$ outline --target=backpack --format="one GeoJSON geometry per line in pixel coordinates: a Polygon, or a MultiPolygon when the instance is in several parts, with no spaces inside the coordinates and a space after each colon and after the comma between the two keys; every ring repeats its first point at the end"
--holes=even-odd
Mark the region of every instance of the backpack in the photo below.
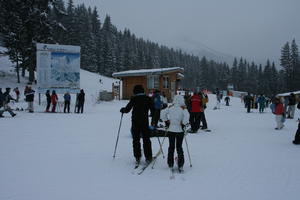
{"type": "Polygon", "coordinates": [[[157,109],[161,109],[162,107],[162,103],[160,95],[155,95],[154,100],[154,108],[157,109]]]}

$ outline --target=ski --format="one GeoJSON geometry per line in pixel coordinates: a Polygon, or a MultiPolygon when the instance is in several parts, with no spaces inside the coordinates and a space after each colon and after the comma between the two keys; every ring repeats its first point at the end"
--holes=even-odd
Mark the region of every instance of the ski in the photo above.
{"type": "Polygon", "coordinates": [[[143,166],[137,173],[139,175],[141,175],[149,166],[153,161],[152,161],[148,163],[145,163],[147,164],[143,166]]]}

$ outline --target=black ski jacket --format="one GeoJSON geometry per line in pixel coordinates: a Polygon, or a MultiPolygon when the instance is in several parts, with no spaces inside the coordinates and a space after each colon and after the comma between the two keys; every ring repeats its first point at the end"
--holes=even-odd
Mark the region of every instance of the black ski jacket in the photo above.
{"type": "Polygon", "coordinates": [[[154,110],[154,107],[152,99],[144,94],[138,94],[134,96],[133,96],[129,102],[125,107],[120,110],[123,113],[127,113],[131,111],[132,108],[132,123],[145,124],[149,125],[149,118],[148,120],[149,112],[150,109],[151,117],[154,110]]]}

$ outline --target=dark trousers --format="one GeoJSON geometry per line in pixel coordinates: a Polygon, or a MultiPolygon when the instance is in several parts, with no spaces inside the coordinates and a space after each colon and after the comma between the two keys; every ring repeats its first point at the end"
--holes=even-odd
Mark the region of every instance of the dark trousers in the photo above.
{"type": "Polygon", "coordinates": [[[202,127],[203,129],[207,129],[207,124],[205,114],[204,112],[200,112],[200,120],[202,123],[202,127]]]}
{"type": "Polygon", "coordinates": [[[56,107],[57,103],[52,103],[52,112],[56,112],[56,107]]]}
{"type": "Polygon", "coordinates": [[[191,128],[193,132],[197,132],[200,126],[200,122],[201,116],[200,112],[191,112],[190,115],[190,120],[191,128]]]}
{"type": "Polygon", "coordinates": [[[251,107],[251,103],[247,103],[246,105],[247,109],[247,113],[250,113],[251,107]]]}
{"type": "Polygon", "coordinates": [[[178,161],[177,159],[178,165],[178,167],[182,167],[184,164],[184,154],[182,146],[183,141],[184,137],[184,133],[183,132],[179,133],[169,132],[169,137],[168,135],[169,140],[168,157],[168,163],[169,167],[173,167],[174,163],[174,157],[175,145],[176,147],[177,155],[178,161]]]}
{"type": "Polygon", "coordinates": [[[79,102],[77,106],[77,113],[81,112],[82,113],[83,113],[84,103],[79,102]]]}
{"type": "Polygon", "coordinates": [[[152,160],[152,150],[150,137],[150,133],[149,129],[148,124],[133,123],[132,126],[132,130],[131,128],[133,141],[132,143],[133,147],[133,152],[134,156],[136,159],[140,159],[141,155],[141,146],[140,139],[142,136],[143,142],[144,155],[146,159],[147,160],[152,160]]]}
{"type": "Polygon", "coordinates": [[[296,134],[295,133],[295,138],[293,142],[295,144],[300,144],[300,121],[298,124],[298,128],[296,134]]]}
{"type": "Polygon", "coordinates": [[[161,110],[159,109],[155,109],[153,113],[152,122],[151,120],[151,125],[157,127],[158,122],[160,118],[160,114],[161,110]]]}
{"type": "Polygon", "coordinates": [[[51,100],[47,100],[46,112],[47,111],[48,112],[50,108],[51,102],[51,100]]]}
{"type": "Polygon", "coordinates": [[[66,109],[69,114],[70,112],[70,101],[65,101],[64,104],[64,113],[66,113],[66,109]]]}

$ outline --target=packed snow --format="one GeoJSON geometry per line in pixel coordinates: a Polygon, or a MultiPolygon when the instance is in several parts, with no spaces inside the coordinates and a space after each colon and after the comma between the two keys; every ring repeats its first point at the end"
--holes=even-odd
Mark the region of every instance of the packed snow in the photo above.
{"type": "MultiPolygon", "coordinates": [[[[6,113],[4,118],[0,119],[0,200],[63,200],[70,199],[74,200],[125,199],[147,199],[151,200],[166,199],[180,200],[185,199],[197,199],[214,200],[218,199],[239,200],[280,200],[284,199],[293,200],[299,200],[300,176],[299,177],[300,162],[299,155],[300,147],[292,144],[297,127],[296,119],[287,120],[283,129],[278,131],[274,129],[276,125],[273,115],[268,108],[265,113],[260,114],[257,109],[248,114],[239,98],[231,98],[231,106],[226,106],[223,102],[220,110],[213,110],[216,100],[214,95],[209,95],[209,102],[206,111],[206,117],[211,133],[200,131],[196,134],[188,134],[187,139],[191,155],[192,167],[190,167],[185,144],[183,144],[185,155],[184,174],[175,174],[175,179],[170,181],[166,158],[159,156],[154,169],[149,168],[141,175],[133,174],[134,160],[132,150],[130,130],[131,122],[131,114],[125,114],[122,121],[119,142],[115,159],[112,158],[121,116],[119,109],[126,105],[128,101],[116,101],[95,103],[93,99],[101,87],[108,90],[114,80],[103,78],[101,85],[99,81],[99,75],[81,70],[81,86],[85,89],[88,100],[83,114],[44,113],[44,104],[38,106],[36,97],[35,108],[35,113],[29,113],[24,111],[16,112],[17,116],[13,118],[6,113]]],[[[154,155],[159,149],[157,138],[151,138],[154,155]]],[[[2,88],[9,86],[14,87],[10,81],[5,82],[0,76],[0,83],[2,88]]],[[[24,102],[12,104],[12,107],[25,106],[24,102]]],[[[165,155],[168,147],[167,139],[163,145],[165,155]]],[[[295,116],[299,117],[299,109],[295,116]]]]}

